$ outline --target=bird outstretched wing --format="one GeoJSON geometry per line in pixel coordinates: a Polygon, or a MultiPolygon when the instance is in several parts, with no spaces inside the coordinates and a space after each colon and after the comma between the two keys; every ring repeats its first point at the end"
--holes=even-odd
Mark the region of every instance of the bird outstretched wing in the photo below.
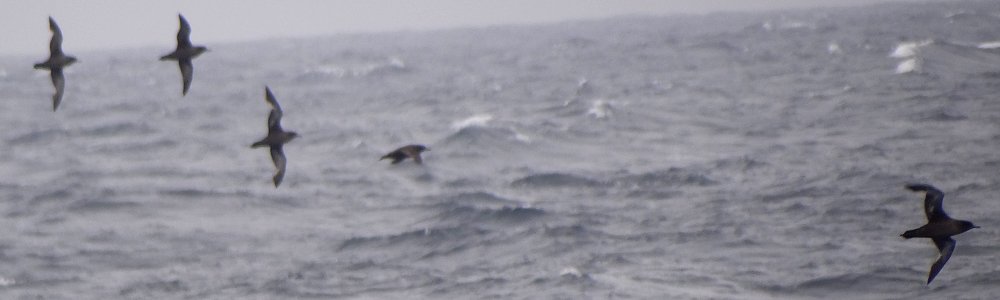
{"type": "Polygon", "coordinates": [[[192,44],[190,40],[191,28],[189,24],[183,16],[179,14],[179,18],[180,26],[177,36],[177,49],[183,49],[192,47],[192,44]]]}
{"type": "Polygon", "coordinates": [[[910,184],[905,186],[912,191],[921,191],[926,192],[924,203],[926,216],[929,222],[933,222],[941,220],[949,219],[943,208],[943,202],[944,196],[943,192],[932,186],[927,184],[910,184]]]}
{"type": "Polygon", "coordinates": [[[269,88],[270,87],[265,87],[265,99],[268,104],[272,107],[272,109],[268,117],[268,125],[269,131],[279,130],[280,132],[281,127],[280,123],[283,113],[281,108],[275,97],[269,88]]]}
{"type": "Polygon", "coordinates": [[[50,41],[50,56],[57,56],[62,53],[61,45],[63,40],[63,36],[61,30],[53,18],[49,16],[49,21],[50,29],[53,33],[52,37],[50,41]]]}
{"type": "Polygon", "coordinates": [[[938,249],[940,253],[939,257],[931,267],[928,278],[927,283],[928,284],[934,279],[944,266],[949,259],[953,252],[956,245],[956,241],[952,239],[947,237],[945,238],[937,238],[933,240],[938,249]]]}
{"type": "Polygon", "coordinates": [[[276,168],[276,172],[273,178],[273,181],[276,188],[279,186],[283,179],[285,173],[286,167],[286,158],[280,145],[275,146],[271,146],[270,151],[273,162],[276,168]]]}
{"type": "Polygon", "coordinates": [[[186,95],[188,91],[193,80],[193,64],[191,59],[178,59],[178,62],[182,77],[182,95],[186,95]]]}
{"type": "Polygon", "coordinates": [[[55,88],[55,92],[52,97],[53,107],[53,111],[56,111],[61,102],[64,93],[65,85],[65,81],[62,69],[60,68],[53,68],[50,72],[50,76],[53,84],[55,88]]]}

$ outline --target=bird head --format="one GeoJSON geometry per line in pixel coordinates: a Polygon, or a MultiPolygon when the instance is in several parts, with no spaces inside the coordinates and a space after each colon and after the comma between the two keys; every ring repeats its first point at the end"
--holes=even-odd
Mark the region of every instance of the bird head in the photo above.
{"type": "Polygon", "coordinates": [[[972,222],[968,221],[960,221],[959,224],[963,232],[970,230],[974,228],[980,228],[980,227],[973,224],[972,222]]]}
{"type": "Polygon", "coordinates": [[[196,56],[209,51],[207,47],[201,46],[197,46],[193,48],[195,52],[195,55],[193,56],[196,56]]]}

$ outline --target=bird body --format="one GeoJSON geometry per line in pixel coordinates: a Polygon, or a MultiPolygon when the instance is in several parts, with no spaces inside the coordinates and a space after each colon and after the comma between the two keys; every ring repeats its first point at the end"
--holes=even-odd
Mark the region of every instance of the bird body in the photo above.
{"type": "Polygon", "coordinates": [[[952,236],[963,233],[975,227],[969,221],[946,220],[926,224],[918,228],[904,232],[901,236],[908,239],[911,238],[943,238],[952,236]],[[962,223],[969,223],[968,225],[962,223]]]}
{"type": "Polygon", "coordinates": [[[299,135],[293,132],[279,131],[272,131],[264,138],[256,142],[251,145],[252,148],[256,148],[268,146],[280,146],[290,141],[299,135]]]}
{"type": "Polygon", "coordinates": [[[61,53],[57,56],[52,56],[45,61],[34,65],[34,69],[45,69],[50,70],[61,69],[76,62],[77,60],[75,57],[69,56],[61,53]]]}
{"type": "Polygon", "coordinates": [[[207,48],[203,46],[196,46],[198,47],[179,48],[172,52],[168,54],[161,57],[160,60],[182,60],[186,59],[189,60],[194,58],[198,56],[207,51],[207,48]]]}

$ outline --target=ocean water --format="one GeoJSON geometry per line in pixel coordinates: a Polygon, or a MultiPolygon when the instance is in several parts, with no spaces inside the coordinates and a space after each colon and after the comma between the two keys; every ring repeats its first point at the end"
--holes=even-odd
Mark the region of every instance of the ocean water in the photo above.
{"type": "Polygon", "coordinates": [[[35,57],[0,57],[0,282],[1,299],[996,299],[1000,293],[1000,100],[1000,2],[985,1],[938,4],[891,4],[859,8],[651,17],[628,17],[556,24],[283,39],[207,46],[212,50],[195,60],[195,78],[188,96],[182,98],[178,66],[156,59],[172,49],[145,48],[75,53],[69,28],[64,49],[82,61],[66,69],[66,95],[58,112],[51,112],[49,75],[30,66],[46,57],[44,44],[35,57]],[[933,284],[925,285],[928,268],[938,255],[930,240],[903,240],[898,234],[924,224],[922,195],[902,188],[912,182],[930,183],[945,191],[948,214],[983,226],[958,236],[955,254],[933,284]],[[265,84],[273,90],[285,110],[283,126],[302,135],[284,147],[289,169],[280,189],[270,184],[273,168],[267,151],[248,147],[266,133],[265,84]],[[422,165],[376,161],[385,153],[411,142],[429,146],[422,165]]]}

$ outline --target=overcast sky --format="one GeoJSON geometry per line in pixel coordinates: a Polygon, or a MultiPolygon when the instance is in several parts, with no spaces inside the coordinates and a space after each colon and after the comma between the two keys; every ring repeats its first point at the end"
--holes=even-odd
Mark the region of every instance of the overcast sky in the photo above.
{"type": "Polygon", "coordinates": [[[50,15],[56,19],[64,33],[64,50],[70,54],[90,50],[148,46],[162,47],[165,53],[174,47],[178,24],[176,13],[183,13],[193,27],[192,40],[196,45],[281,37],[317,36],[325,34],[435,29],[502,24],[518,24],[601,18],[630,14],[664,15],[669,14],[697,14],[720,11],[766,10],[809,7],[850,6],[893,1],[915,2],[924,0],[617,0],[497,0],[491,1],[457,0],[204,0],[159,1],[148,0],[0,0],[0,55],[36,55],[41,59],[46,58],[49,37],[47,19],[50,15]]]}

